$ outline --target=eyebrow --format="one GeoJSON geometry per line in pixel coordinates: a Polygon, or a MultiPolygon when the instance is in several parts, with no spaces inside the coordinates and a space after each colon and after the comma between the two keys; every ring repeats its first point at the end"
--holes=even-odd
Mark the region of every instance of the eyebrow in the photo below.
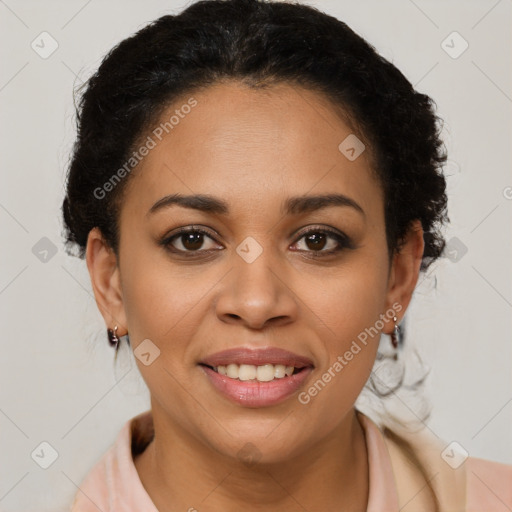
{"type": "MultiPolygon", "coordinates": [[[[296,215],[308,213],[329,207],[351,207],[365,217],[365,213],[361,206],[353,199],[343,194],[327,194],[323,195],[308,195],[291,197],[285,200],[281,209],[281,213],[289,215],[296,215]]],[[[193,195],[172,194],[165,196],[160,199],[148,210],[147,215],[151,215],[159,211],[174,205],[180,206],[186,208],[193,209],[212,214],[229,215],[229,208],[227,203],[220,199],[212,196],[203,194],[193,195]]]]}

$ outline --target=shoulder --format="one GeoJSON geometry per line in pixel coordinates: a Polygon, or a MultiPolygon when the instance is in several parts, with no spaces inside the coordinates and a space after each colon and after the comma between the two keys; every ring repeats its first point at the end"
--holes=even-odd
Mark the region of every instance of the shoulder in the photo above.
{"type": "Polygon", "coordinates": [[[409,497],[411,489],[418,488],[416,481],[419,472],[414,471],[414,480],[406,476],[411,472],[411,468],[422,468],[425,477],[425,482],[429,483],[442,510],[472,512],[512,512],[512,465],[497,462],[476,457],[468,457],[460,464],[453,466],[446,460],[446,451],[450,444],[428,432],[428,428],[414,432],[407,432],[402,430],[398,436],[388,431],[385,436],[392,460],[396,461],[398,491],[402,486],[402,496],[409,497]],[[402,485],[400,481],[411,480],[412,484],[402,485]],[[409,446],[401,444],[400,440],[406,440],[409,446]],[[399,475],[400,467],[404,468],[399,475]]]}
{"type": "Polygon", "coordinates": [[[98,512],[98,507],[102,510],[106,510],[105,506],[109,501],[109,489],[107,484],[108,480],[108,469],[111,465],[113,457],[113,447],[111,447],[101,458],[88,473],[79,486],[71,506],[71,512],[98,512]]]}
{"type": "Polygon", "coordinates": [[[505,464],[493,461],[475,457],[468,457],[465,462],[467,478],[467,512],[477,512],[481,511],[492,512],[506,512],[512,510],[512,465],[505,464]]]}
{"type": "Polygon", "coordinates": [[[133,462],[133,455],[140,453],[152,438],[152,418],[149,410],[127,421],[119,432],[114,442],[93,467],[81,483],[76,494],[70,512],[97,512],[101,510],[105,512],[113,511],[122,512],[138,509],[154,512],[155,508],[145,491],[139,478],[133,462]]]}

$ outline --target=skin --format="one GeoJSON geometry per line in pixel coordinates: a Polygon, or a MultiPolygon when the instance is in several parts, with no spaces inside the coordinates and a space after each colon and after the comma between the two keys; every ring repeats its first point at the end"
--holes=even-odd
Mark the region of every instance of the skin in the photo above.
{"type": "MultiPolygon", "coordinates": [[[[148,338],[160,349],[160,355],[149,367],[136,360],[150,393],[156,438],[134,462],[143,484],[159,511],[183,511],[194,507],[200,511],[275,511],[366,510],[368,495],[368,465],[364,434],[353,406],[373,367],[380,336],[376,336],[305,406],[295,396],[276,406],[249,408],[230,402],[213,388],[198,363],[204,356],[230,347],[279,347],[312,358],[315,367],[301,392],[323,375],[361,333],[396,303],[401,305],[398,321],[404,316],[417,281],[424,245],[421,224],[415,220],[400,251],[389,260],[385,234],[383,189],[372,173],[369,150],[353,161],[349,161],[337,147],[353,131],[320,94],[281,83],[261,92],[235,82],[226,82],[192,94],[199,104],[148,154],[129,178],[121,208],[119,258],[113,253],[97,228],[89,233],[86,260],[98,306],[108,327],[119,326],[118,335],[129,333],[133,349],[148,338]],[[281,205],[289,196],[340,193],[359,203],[365,215],[348,206],[333,206],[298,215],[282,215],[281,205]],[[230,212],[223,216],[173,205],[148,216],[147,211],[162,197],[172,193],[213,195],[227,202],[230,212]],[[197,224],[211,232],[198,247],[212,254],[189,257],[195,248],[180,236],[173,240],[174,249],[190,252],[181,256],[168,251],[157,242],[178,228],[197,224]],[[310,255],[339,246],[329,235],[322,246],[309,243],[303,233],[305,226],[334,229],[350,237],[354,248],[343,248],[335,255],[314,258],[310,255]],[[253,263],[247,263],[235,250],[248,235],[256,240],[264,251],[253,263]],[[236,455],[248,442],[257,447],[259,462],[249,466],[236,455]]],[[[385,316],[382,332],[391,333],[395,324],[385,316]]],[[[162,116],[165,120],[188,99],[189,95],[162,116]]]]}

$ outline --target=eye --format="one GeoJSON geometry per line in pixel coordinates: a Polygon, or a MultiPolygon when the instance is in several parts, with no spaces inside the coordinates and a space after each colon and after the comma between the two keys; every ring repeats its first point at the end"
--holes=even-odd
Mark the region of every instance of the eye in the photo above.
{"type": "Polygon", "coordinates": [[[314,256],[331,255],[337,253],[346,248],[353,248],[354,246],[349,237],[340,232],[325,228],[313,227],[302,233],[302,235],[299,239],[299,241],[304,239],[302,246],[306,248],[297,250],[308,252],[312,252],[314,256]]]}
{"type": "Polygon", "coordinates": [[[215,241],[208,231],[198,227],[190,226],[191,227],[181,228],[173,234],[161,240],[160,244],[172,252],[179,253],[192,253],[209,252],[216,249],[214,247],[204,248],[205,238],[206,237],[213,241],[215,241]]]}
{"type": "MultiPolygon", "coordinates": [[[[211,233],[203,228],[194,226],[180,228],[175,232],[163,238],[159,243],[167,250],[176,254],[188,254],[193,257],[202,253],[210,253],[220,248],[216,243],[212,244],[211,242],[216,242],[211,233]],[[210,240],[210,247],[208,247],[207,240],[210,240]]],[[[346,248],[355,248],[349,237],[340,232],[325,228],[314,227],[302,232],[302,233],[296,244],[301,245],[299,242],[303,239],[303,247],[295,250],[308,253],[315,257],[332,255],[341,251],[346,248]]]]}

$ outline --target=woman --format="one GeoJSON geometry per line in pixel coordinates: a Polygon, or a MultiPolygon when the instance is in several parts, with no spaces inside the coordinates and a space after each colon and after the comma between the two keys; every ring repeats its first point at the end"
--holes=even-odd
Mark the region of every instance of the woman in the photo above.
{"type": "Polygon", "coordinates": [[[96,300],[113,347],[129,343],[151,395],[151,409],[127,422],[115,442],[81,484],[72,511],[215,511],[219,510],[312,511],[416,511],[511,510],[512,466],[469,457],[422,431],[381,428],[354,406],[366,383],[380,382],[375,368],[381,334],[387,334],[389,361],[399,359],[400,327],[419,276],[441,253],[445,244],[439,229],[447,219],[445,183],[441,168],[446,159],[431,98],[415,91],[402,74],[343,23],[308,6],[257,0],[209,0],[193,4],[177,16],[163,16],[114,48],[87,84],[79,107],[78,136],[69,170],[63,213],[68,244],[87,262],[96,300]]]}

